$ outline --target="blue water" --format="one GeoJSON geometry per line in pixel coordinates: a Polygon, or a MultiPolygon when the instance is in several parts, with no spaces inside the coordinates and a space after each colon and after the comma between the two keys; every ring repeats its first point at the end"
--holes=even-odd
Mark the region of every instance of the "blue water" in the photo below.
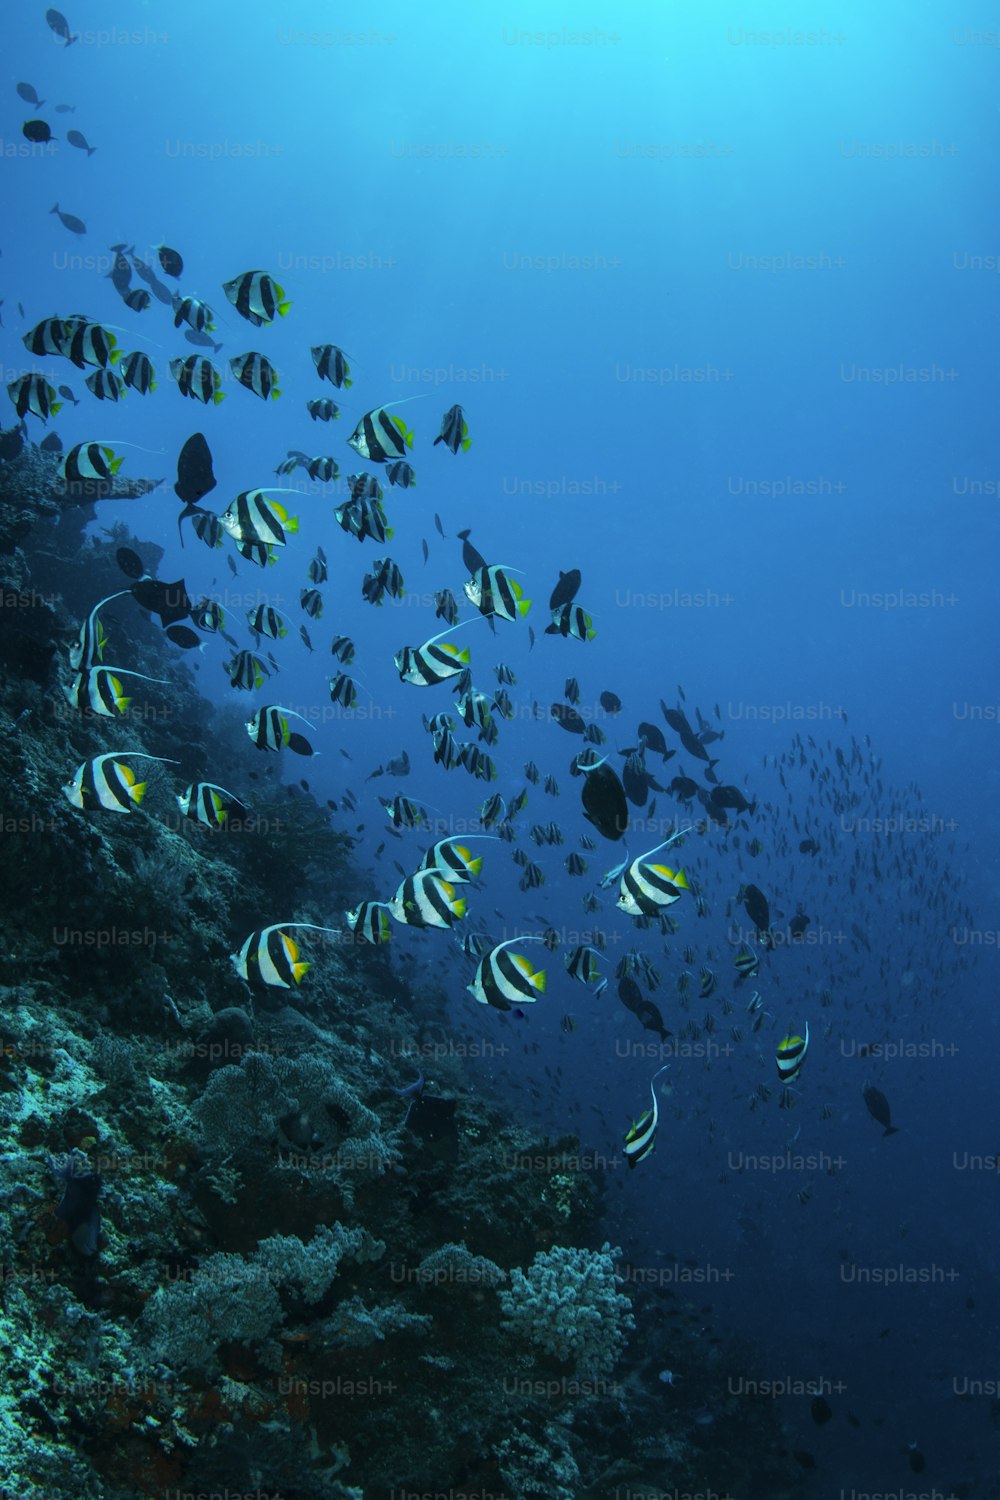
{"type": "MultiPolygon", "coordinates": [[[[566,846],[537,852],[547,884],[522,895],[505,845],[487,846],[485,879],[471,910],[496,939],[548,922],[565,934],[603,927],[612,966],[636,940],[665,975],[654,999],[677,1032],[676,976],[710,949],[728,988],[727,909],[742,879],[758,879],[786,919],[800,903],[832,935],[861,924],[871,951],[835,941],[777,954],[768,969],[773,1028],[750,1038],[740,995],[715,1037],[742,1021],[749,1036],[729,1055],[674,1059],[655,1156],[625,1174],[620,1136],[647,1101],[659,1043],[617,1004],[572,985],[553,954],[548,994],[521,1023],[474,1006],[446,935],[398,939],[448,997],[455,1042],[501,1046],[480,1067],[525,1116],[609,1159],[609,1234],[633,1264],[657,1269],[690,1255],[709,1268],[706,1323],[753,1342],[753,1378],[842,1381],[833,1423],[815,1430],[803,1398],[786,1404],[792,1427],[844,1489],[946,1488],[997,1463],[989,1397],[958,1401],[960,1381],[997,1377],[996,1173],[956,1169],[963,1153],[995,1153],[995,950],[957,941],[947,903],[931,909],[869,866],[891,854],[866,832],[863,875],[849,888],[856,835],[834,825],[837,850],[812,864],[793,852],[818,817],[808,765],[774,774],[796,731],[842,748],[869,735],[886,791],[871,806],[930,822],[896,838],[907,868],[972,911],[975,933],[996,930],[998,902],[996,551],[997,104],[990,8],[892,4],[750,12],[734,5],[592,8],[381,4],[332,15],[315,3],[262,7],[217,0],[210,7],[74,5],[72,48],[53,39],[37,3],[5,16],[3,384],[31,365],[19,335],[45,315],[82,310],[152,356],[159,389],[98,408],[68,364],[57,371],[82,400],[53,422],[65,446],[97,438],[130,444],[123,473],[166,479],[146,500],[99,506],[94,529],[122,521],[166,550],[159,574],[219,599],[242,646],[246,607],[266,597],[289,615],[291,632],[273,649],[282,671],[255,698],[319,714],[313,760],[283,763],[322,799],[360,793],[359,899],[390,896],[421,835],[386,841],[376,795],[404,791],[468,827],[486,790],[517,791],[528,758],[560,781],[558,801],[534,786],[521,826],[558,819],[566,846]],[[580,743],[529,709],[561,700],[566,677],[579,677],[583,714],[610,688],[625,708],[605,729],[614,758],[678,691],[724,731],[719,774],[771,804],[740,829],[769,848],[799,814],[790,857],[743,865],[715,830],[687,841],[683,858],[711,898],[705,922],[679,904],[677,938],[634,933],[607,893],[592,919],[561,863],[585,830],[568,764],[580,743]],[[344,487],[281,479],[300,529],[275,566],[262,571],[178,537],[172,484],[181,443],[200,429],[214,453],[219,512],[238,491],[268,483],[288,448],[337,455],[343,475],[366,468],[344,444],[363,411],[402,398],[415,432],[416,489],[385,489],[392,542],[360,546],[331,519],[344,487]],[[501,728],[494,787],[433,766],[419,716],[448,707],[448,692],[400,685],[391,656],[434,635],[433,591],[466,580],[456,531],[465,527],[488,560],[523,570],[528,622],[463,628],[480,688],[502,659],[517,673],[518,718],[501,728]],[[216,308],[226,397],[217,409],[180,399],[166,363],[192,352],[160,303],[133,315],[102,276],[118,240],[149,256],[164,241],[184,255],[182,289],[216,308]],[[270,270],[293,304],[289,317],[253,330],[224,299],[221,282],[254,267],[270,270]],[[599,634],[588,644],[545,636],[548,593],[571,566],[599,634]],[[779,1113],[772,1045],[809,1019],[813,1037],[797,1110],[779,1113]],[[354,638],[362,710],[352,720],[328,713],[332,634],[354,638]],[[261,350],[278,369],[282,397],[263,405],[228,376],[229,357],[261,350]],[[407,597],[374,610],[360,598],[361,575],[382,554],[399,562],[407,597]],[[743,1152],[782,1154],[799,1127],[795,1148],[823,1158],[815,1172],[722,1171],[743,1152]],[[843,1278],[849,1264],[936,1268],[931,1285],[859,1288],[843,1278]],[[329,340],[350,353],[354,386],[339,393],[316,379],[308,346],[329,340]],[[306,620],[297,599],[317,543],[330,558],[322,621],[306,620]],[[27,148],[19,126],[35,112],[98,150],[27,148]],[[457,456],[432,445],[444,410],[462,403],[473,446],[457,456]],[[868,1077],[888,1093],[901,1133],[885,1141],[860,1100],[868,1077]],[[933,1047],[932,1056],[861,1061],[853,1049],[878,1037],[933,1047]],[[362,778],[406,746],[415,769],[405,783],[362,778]],[[328,395],[343,407],[336,424],[310,423],[304,401],[328,395]],[[48,213],[55,202],[87,223],[77,238],[48,213]],[[770,1102],[751,1113],[746,1098],[760,1078],[775,1086],[770,1102]],[[926,1449],[927,1474],[909,1475],[906,1443],[926,1449]],[[31,80],[47,106],[31,111],[13,89],[31,80]]],[[[203,693],[247,710],[224,676],[225,644],[210,639],[196,663],[203,693]]],[[[623,857],[607,844],[587,856],[593,878],[623,857]]],[[[660,794],[664,835],[684,810],[660,794]]],[[[683,752],[655,775],[695,773],[683,752]]]]}

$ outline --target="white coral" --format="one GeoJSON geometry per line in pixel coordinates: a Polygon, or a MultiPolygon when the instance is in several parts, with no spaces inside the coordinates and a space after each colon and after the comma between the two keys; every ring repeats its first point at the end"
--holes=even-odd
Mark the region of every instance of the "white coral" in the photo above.
{"type": "Polygon", "coordinates": [[[622,1252],[605,1242],[600,1251],[558,1246],[537,1254],[526,1273],[516,1267],[510,1274],[510,1288],[499,1293],[506,1328],[559,1360],[574,1360],[578,1372],[590,1376],[605,1375],[613,1369],[624,1347],[627,1331],[635,1327],[629,1298],[618,1290],[621,1280],[615,1270],[615,1260],[622,1252]]]}

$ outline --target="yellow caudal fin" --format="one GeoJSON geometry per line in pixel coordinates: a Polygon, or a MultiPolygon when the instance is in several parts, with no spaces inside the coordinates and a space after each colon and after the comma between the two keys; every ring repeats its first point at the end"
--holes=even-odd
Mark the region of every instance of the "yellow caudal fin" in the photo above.
{"type": "Polygon", "coordinates": [[[545,970],[539,970],[530,975],[530,981],[535,989],[541,993],[545,992],[547,984],[547,975],[545,970]]]}
{"type": "Polygon", "coordinates": [[[523,617],[529,612],[531,605],[531,600],[525,599],[521,599],[517,605],[517,613],[523,617]]]}
{"type": "Polygon", "coordinates": [[[471,659],[470,653],[468,648],[463,648],[458,654],[458,660],[464,665],[468,665],[471,659]]]}
{"type": "Polygon", "coordinates": [[[133,784],[129,789],[129,795],[136,805],[140,805],[147,789],[147,783],[143,782],[133,784]]]}
{"type": "Polygon", "coordinates": [[[452,903],[452,909],[456,918],[463,918],[467,909],[467,902],[465,898],[460,898],[452,903]]]}
{"type": "Polygon", "coordinates": [[[311,963],[304,961],[298,961],[292,965],[292,975],[296,984],[300,983],[303,976],[311,967],[311,963]]]}
{"type": "Polygon", "coordinates": [[[468,861],[467,866],[469,873],[474,876],[478,876],[482,868],[483,860],[482,856],[478,856],[473,859],[468,861]]]}

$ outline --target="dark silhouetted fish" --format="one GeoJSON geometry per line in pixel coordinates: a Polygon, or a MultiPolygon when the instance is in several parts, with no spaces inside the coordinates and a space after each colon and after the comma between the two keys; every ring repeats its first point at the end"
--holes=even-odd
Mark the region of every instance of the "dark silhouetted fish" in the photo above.
{"type": "Polygon", "coordinates": [[[464,565],[474,574],[488,566],[485,560],[469,539],[471,533],[469,528],[456,533],[463,543],[462,553],[464,565]]]}
{"type": "Polygon", "coordinates": [[[549,602],[549,610],[556,610],[573,601],[578,593],[582,580],[582,575],[579,569],[573,569],[567,572],[560,571],[559,580],[552,592],[549,602]]]}
{"type": "Polygon", "coordinates": [[[79,39],[79,35],[72,35],[66,18],[57,9],[49,8],[45,16],[46,22],[55,35],[61,39],[67,47],[79,39]]]}
{"type": "Polygon", "coordinates": [[[600,834],[611,841],[617,841],[623,837],[629,826],[628,807],[623,786],[614,769],[605,762],[588,769],[583,767],[584,783],[582,789],[582,803],[584,815],[600,834]]]}
{"type": "Polygon", "coordinates": [[[550,717],[554,720],[564,729],[571,733],[578,734],[584,734],[586,725],[583,719],[572,705],[565,703],[556,703],[550,707],[550,717]]]}
{"type": "Polygon", "coordinates": [[[898,1127],[894,1127],[891,1122],[891,1107],[887,1098],[881,1090],[871,1085],[866,1085],[863,1092],[864,1101],[869,1113],[883,1128],[883,1136],[886,1137],[898,1132],[898,1127]]]}

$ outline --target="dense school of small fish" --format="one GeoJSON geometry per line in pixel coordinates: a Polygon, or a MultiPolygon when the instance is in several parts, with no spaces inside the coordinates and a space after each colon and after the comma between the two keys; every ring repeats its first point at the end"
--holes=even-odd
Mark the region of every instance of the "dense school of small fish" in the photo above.
{"type": "MultiPolygon", "coordinates": [[[[918,1014],[926,985],[944,975],[929,963],[920,924],[958,925],[960,882],[937,847],[903,836],[845,846],[844,819],[877,820],[902,828],[920,793],[884,788],[870,744],[837,729],[841,743],[799,734],[782,754],[766,756],[755,792],[719,779],[722,714],[688,716],[684,695],[638,714],[625,747],[607,744],[625,695],[604,686],[596,697],[601,719],[580,714],[580,682],[568,676],[562,703],[532,706],[532,718],[556,725],[582,747],[561,767],[523,766],[523,786],[506,796],[489,785],[515,779],[503,756],[503,724],[514,712],[515,673],[503,660],[493,662],[489,686],[472,676],[485,637],[453,635],[483,617],[492,631],[525,628],[536,645],[519,567],[484,558],[465,531],[458,533],[467,577],[458,593],[443,585],[434,597],[440,633],[399,647],[393,659],[402,687],[436,688],[452,702],[423,718],[427,758],[450,774],[462,772],[486,792],[473,817],[482,832],[437,839],[411,868],[397,864],[398,884],[360,899],[344,920],[357,941],[384,945],[399,925],[457,945],[471,969],[466,988],[475,1001],[517,1021],[546,993],[547,975],[529,945],[558,950],[567,976],[598,1001],[609,991],[606,919],[623,925],[632,945],[613,969],[619,1001],[645,1031],[679,1049],[727,1028],[732,1047],[775,1070],[779,1107],[794,1107],[808,1084],[810,1055],[863,1028],[869,1038],[859,1053],[874,1060],[893,1025],[895,993],[905,988],[918,1014]],[[522,893],[546,885],[542,850],[564,849],[573,837],[570,818],[523,819],[531,786],[556,799],[563,770],[578,785],[581,813],[590,830],[615,848],[615,861],[602,872],[590,831],[558,858],[567,875],[582,880],[587,942],[563,943],[557,923],[537,917],[534,930],[494,943],[474,909],[498,849],[479,851],[477,840],[509,845],[522,893]],[[851,932],[845,949],[810,948],[814,917],[827,911],[851,932]],[[811,957],[792,997],[780,977],[786,951],[798,947],[811,957]],[[674,1031],[651,996],[666,985],[657,963],[673,966],[674,1031]],[[668,832],[650,847],[631,854],[625,842],[642,827],[668,832]],[[877,933],[880,990],[863,975],[877,933]],[[663,766],[683,752],[687,766],[663,781],[663,766]],[[662,960],[639,945],[659,942],[662,960]],[[459,598],[474,610],[462,620],[459,598]]],[[[135,552],[122,548],[118,560],[130,586],[94,603],[69,653],[65,698],[81,713],[115,721],[128,715],[124,679],[157,682],[127,667],[106,665],[102,607],[127,595],[160,620],[165,635],[180,651],[198,647],[204,634],[221,634],[233,648],[224,670],[234,690],[261,693],[279,667],[264,642],[279,645],[293,627],[283,613],[263,602],[245,616],[253,650],[226,632],[226,611],[206,597],[191,599],[185,581],[149,578],[135,552]]],[[[239,493],[218,511],[204,504],[217,486],[209,441],[198,431],[184,444],[177,461],[178,524],[212,552],[229,541],[241,560],[265,569],[281,549],[301,544],[299,521],[278,498],[288,487],[267,484],[239,493]]],[[[359,419],[345,445],[369,468],[346,476],[348,497],[333,513],[345,535],[381,547],[393,538],[382,487],[415,488],[415,436],[397,402],[371,406],[359,419]]],[[[23,334],[24,347],[39,361],[68,360],[98,402],[152,396],[160,383],[148,354],[119,350],[114,331],[80,313],[49,313],[23,334]]],[[[188,343],[219,355],[214,309],[201,297],[181,290],[184,257],[170,245],[156,247],[156,265],[124,242],[113,245],[109,279],[128,311],[142,315],[159,302],[188,343]]],[[[162,760],[125,744],[79,765],[61,790],[84,813],[139,811],[147,786],[131,763],[162,760]]],[[[291,920],[259,927],[230,958],[249,986],[293,990],[310,970],[293,933],[332,930],[291,920]]],[[[104,441],[79,442],[61,457],[58,474],[67,500],[108,497],[124,458],[104,441]]],[[[293,312],[293,303],[268,271],[248,268],[218,284],[232,309],[256,331],[293,312]]],[[[303,716],[278,702],[258,704],[245,724],[252,745],[266,753],[314,754],[303,716]]],[[[597,634],[592,615],[577,601],[584,580],[575,568],[552,580],[544,634],[586,646],[597,634]]],[[[194,825],[223,830],[249,814],[245,796],[205,779],[176,794],[181,813],[194,825]]],[[[32,370],[6,387],[22,432],[79,401],[71,389],[32,370]]],[[[223,402],[222,373],[207,353],[189,353],[167,362],[177,392],[207,408],[223,402]]],[[[637,1105],[649,1087],[651,1101],[620,1138],[629,1168],[653,1153],[661,1112],[656,1083],[669,1064],[636,1081],[637,1105]]],[[[278,372],[264,352],[251,348],[228,360],[235,382],[268,406],[282,395],[278,372]]],[[[335,343],[308,344],[316,379],[342,392],[354,385],[356,361],[335,343]]],[[[361,597],[376,607],[405,593],[399,566],[387,554],[373,559],[362,576],[361,597]]],[[[299,604],[314,630],[323,616],[327,553],[317,544],[303,569],[299,604]]],[[[392,835],[434,826],[426,806],[399,793],[379,798],[392,835]]],[[[341,478],[338,457],[289,449],[275,468],[278,479],[300,468],[321,483],[341,478]]],[[[458,458],[474,445],[463,408],[452,404],[431,444],[458,458]]],[[[859,1082],[865,1107],[887,1136],[896,1133],[888,1098],[869,1078],[859,1082]]],[[[359,680],[340,669],[327,680],[332,703],[355,708],[359,680]]],[[[342,415],[332,398],[317,396],[306,402],[310,421],[331,424],[342,415]]],[[[338,669],[352,667],[356,644],[335,634],[330,649],[338,669]]],[[[768,1103],[773,1090],[759,1075],[745,1098],[751,1112],[768,1103]]],[[[67,47],[76,41],[64,17],[50,9],[47,24],[67,47]]],[[[84,221],[56,204],[51,211],[71,234],[86,235],[84,221]]],[[[22,129],[32,143],[53,139],[48,123],[34,117],[22,129]]],[[[409,774],[409,753],[368,776],[409,774]]],[[[32,84],[19,83],[18,96],[39,112],[44,106],[32,84]]],[[[78,130],[66,139],[89,157],[95,149],[78,130]]],[[[357,795],[346,789],[339,810],[355,811],[357,795]]],[[[832,1101],[817,1104],[818,1119],[831,1118],[832,1101]]],[[[314,651],[308,626],[299,625],[303,645],[314,651]]]]}

